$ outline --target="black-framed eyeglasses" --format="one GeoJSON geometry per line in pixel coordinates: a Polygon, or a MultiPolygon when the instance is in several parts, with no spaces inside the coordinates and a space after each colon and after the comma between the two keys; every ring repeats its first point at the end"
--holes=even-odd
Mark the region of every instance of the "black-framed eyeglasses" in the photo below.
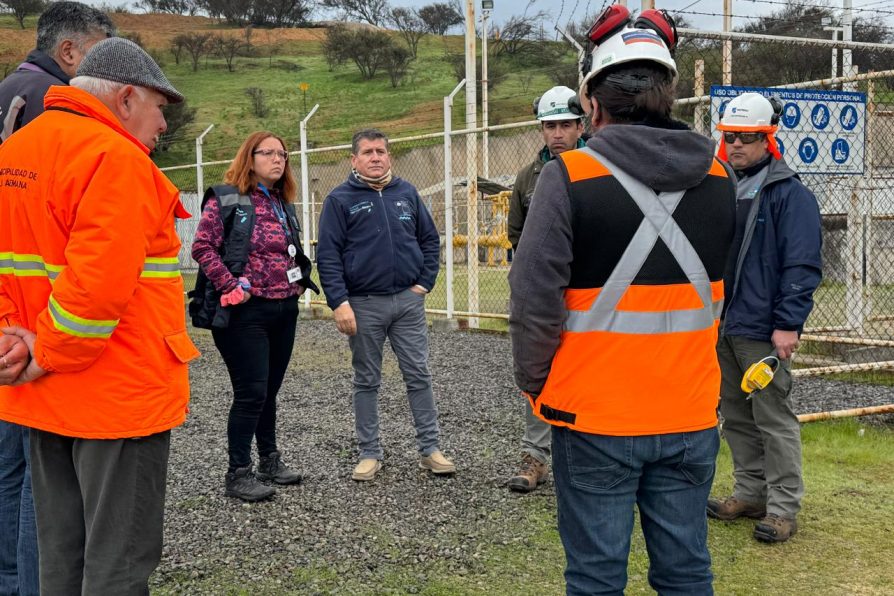
{"type": "Polygon", "coordinates": [[[761,132],[724,132],[723,135],[724,139],[727,144],[733,144],[737,138],[744,144],[751,144],[764,138],[765,134],[761,132]]]}
{"type": "Polygon", "coordinates": [[[253,155],[261,155],[264,157],[272,159],[275,155],[284,161],[288,161],[290,155],[285,151],[281,150],[269,149],[260,149],[253,151],[253,155]]]}

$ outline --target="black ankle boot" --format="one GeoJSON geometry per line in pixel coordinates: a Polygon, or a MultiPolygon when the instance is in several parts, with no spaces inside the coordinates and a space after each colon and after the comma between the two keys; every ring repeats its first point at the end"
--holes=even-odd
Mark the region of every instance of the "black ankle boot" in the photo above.
{"type": "Polygon", "coordinates": [[[279,451],[273,451],[268,456],[260,458],[257,474],[258,480],[265,481],[272,481],[278,484],[285,485],[296,484],[302,482],[302,476],[284,464],[281,459],[281,455],[279,451]]]}
{"type": "Polygon", "coordinates": [[[226,474],[225,483],[225,496],[237,498],[249,502],[257,502],[272,497],[276,492],[274,488],[261,484],[255,476],[252,470],[252,466],[250,466],[235,469],[235,470],[226,474]]]}

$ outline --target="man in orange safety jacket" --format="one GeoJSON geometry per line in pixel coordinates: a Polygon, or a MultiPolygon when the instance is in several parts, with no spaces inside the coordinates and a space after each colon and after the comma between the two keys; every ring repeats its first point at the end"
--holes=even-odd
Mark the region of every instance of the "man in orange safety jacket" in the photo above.
{"type": "Polygon", "coordinates": [[[187,362],[199,355],[186,333],[175,218],[188,216],[179,201],[178,191],[151,161],[148,154],[167,127],[160,107],[183,99],[151,58],[135,44],[117,37],[98,42],[88,53],[68,87],[51,87],[45,98],[46,111],[0,146],[0,327],[0,419],[31,427],[34,502],[37,517],[41,592],[49,594],[148,594],[148,578],[160,559],[170,429],[184,422],[189,394],[187,362]]]}

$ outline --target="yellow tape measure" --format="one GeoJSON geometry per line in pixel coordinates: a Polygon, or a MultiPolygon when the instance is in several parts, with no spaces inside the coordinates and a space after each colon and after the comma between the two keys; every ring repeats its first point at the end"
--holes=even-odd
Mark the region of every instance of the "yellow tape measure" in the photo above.
{"type": "Polygon", "coordinates": [[[750,398],[752,393],[760,391],[767,387],[773,380],[775,373],[779,366],[780,362],[778,357],[770,355],[753,364],[748,368],[743,376],[741,384],[741,388],[743,392],[748,393],[750,398]]]}

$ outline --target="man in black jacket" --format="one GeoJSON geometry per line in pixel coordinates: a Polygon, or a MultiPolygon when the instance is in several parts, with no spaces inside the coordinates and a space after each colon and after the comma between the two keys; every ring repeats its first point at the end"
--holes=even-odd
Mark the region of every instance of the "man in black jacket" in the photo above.
{"type": "MultiPolygon", "coordinates": [[[[54,3],[39,17],[37,29],[37,44],[20,66],[0,83],[0,143],[44,111],[44,95],[51,86],[68,84],[89,49],[98,41],[115,34],[115,28],[108,16],[94,8],[80,3],[63,1],[54,3]]],[[[0,475],[0,594],[17,593],[26,596],[38,594],[38,557],[35,518],[32,499],[28,428],[0,420],[0,461],[4,462],[0,475]]]]}
{"type": "Polygon", "coordinates": [[[0,118],[2,122],[0,133],[0,142],[4,141],[14,132],[43,112],[43,97],[51,85],[67,85],[87,51],[98,41],[115,35],[115,26],[106,14],[92,7],[76,2],[61,1],[52,4],[38,19],[36,48],[30,52],[23,63],[0,84],[0,118]]]}

